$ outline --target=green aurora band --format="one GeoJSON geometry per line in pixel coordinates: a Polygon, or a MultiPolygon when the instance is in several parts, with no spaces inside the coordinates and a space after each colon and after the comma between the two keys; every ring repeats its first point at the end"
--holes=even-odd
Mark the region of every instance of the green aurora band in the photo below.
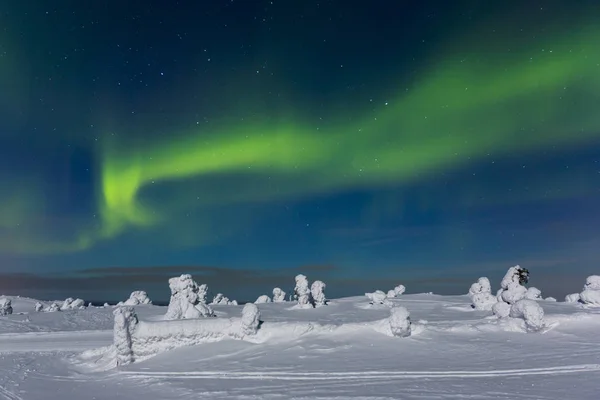
{"type": "MultiPolygon", "coordinates": [[[[496,156],[550,149],[554,146],[580,146],[600,136],[600,33],[596,23],[556,40],[528,44],[526,51],[485,53],[479,61],[475,56],[461,57],[456,46],[448,49],[442,62],[433,63],[408,91],[404,89],[387,104],[353,117],[351,123],[345,118],[318,128],[289,118],[272,122],[253,121],[225,124],[209,132],[200,129],[177,135],[178,140],[160,140],[140,146],[129,146],[114,139],[103,142],[98,151],[101,164],[99,195],[100,225],[86,229],[71,243],[48,243],[33,250],[30,245],[12,246],[13,251],[63,252],[82,250],[134,228],[146,229],[172,223],[174,215],[181,209],[199,207],[208,210],[212,207],[334,192],[356,187],[375,187],[396,183],[409,183],[433,171],[460,167],[492,153],[496,156]],[[202,196],[175,206],[169,202],[153,204],[145,198],[144,193],[159,185],[176,185],[199,188],[202,196]],[[230,176],[237,177],[231,187],[225,188],[214,183],[230,176]]],[[[481,54],[486,49],[462,48],[464,54],[481,54]]]]}

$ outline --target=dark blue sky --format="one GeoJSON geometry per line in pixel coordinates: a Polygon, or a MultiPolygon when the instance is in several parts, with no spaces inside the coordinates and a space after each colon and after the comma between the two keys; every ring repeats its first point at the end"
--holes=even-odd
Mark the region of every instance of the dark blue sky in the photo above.
{"type": "Polygon", "coordinates": [[[509,1],[491,5],[476,1],[212,1],[7,2],[0,7],[0,291],[46,298],[76,296],[92,299],[121,299],[133,290],[146,289],[154,299],[168,298],[167,277],[188,272],[228,297],[253,298],[277,285],[289,290],[296,272],[327,281],[330,295],[348,295],[405,284],[411,292],[464,293],[481,274],[496,280],[516,262],[531,270],[531,283],[556,296],[580,289],[586,276],[598,271],[600,172],[600,8],[596,1],[509,1]]]}

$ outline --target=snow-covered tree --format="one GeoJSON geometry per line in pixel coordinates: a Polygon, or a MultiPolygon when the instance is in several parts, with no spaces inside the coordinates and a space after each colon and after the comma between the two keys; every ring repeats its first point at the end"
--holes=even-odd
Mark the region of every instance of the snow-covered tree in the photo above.
{"type": "Polygon", "coordinates": [[[488,311],[493,309],[492,308],[497,301],[496,297],[491,293],[491,285],[489,279],[486,277],[480,277],[477,282],[472,284],[469,290],[469,295],[471,299],[472,303],[472,307],[477,310],[484,310],[488,311]]]}
{"type": "Polygon", "coordinates": [[[534,287],[528,287],[525,295],[525,299],[534,300],[542,300],[542,294],[540,290],[534,287]]]}
{"type": "Polygon", "coordinates": [[[208,288],[207,284],[202,284],[198,286],[197,292],[198,302],[206,304],[207,302],[208,288]]]}
{"type": "Polygon", "coordinates": [[[400,284],[401,285],[398,285],[393,289],[396,297],[401,295],[405,293],[406,289],[406,287],[405,286],[400,284]]]}
{"type": "Polygon", "coordinates": [[[178,319],[188,319],[213,316],[214,312],[205,303],[200,301],[202,292],[200,290],[200,286],[193,280],[191,275],[187,274],[169,279],[169,285],[171,292],[171,296],[165,319],[173,320],[178,319]]]}
{"type": "Polygon", "coordinates": [[[295,283],[296,283],[295,287],[294,292],[298,302],[298,305],[303,308],[308,308],[312,307],[311,301],[310,294],[309,284],[306,275],[298,274],[295,278],[295,283]]]}
{"type": "Polygon", "coordinates": [[[262,295],[257,298],[257,300],[253,303],[257,304],[260,304],[271,303],[271,298],[267,295],[262,295]]]}
{"type": "Polygon", "coordinates": [[[109,307],[111,306],[107,303],[104,303],[103,307],[106,307],[104,308],[109,307]]]}
{"type": "Polygon", "coordinates": [[[326,287],[325,283],[319,280],[317,280],[312,283],[311,288],[311,296],[313,300],[315,307],[320,307],[326,305],[326,297],[324,291],[326,287]]]}
{"type": "Polygon", "coordinates": [[[392,334],[398,337],[407,337],[411,335],[411,327],[410,314],[408,310],[404,307],[398,306],[400,307],[391,307],[390,312],[389,322],[392,334]]]}
{"type": "Polygon", "coordinates": [[[370,304],[379,305],[386,305],[390,306],[391,302],[387,299],[387,294],[380,290],[376,290],[375,292],[369,293],[365,293],[365,296],[370,300],[370,304]]]}
{"type": "Polygon", "coordinates": [[[38,301],[37,303],[36,301],[34,308],[35,306],[35,311],[38,312],[42,312],[44,307],[42,303],[38,301]]]}
{"type": "Polygon", "coordinates": [[[0,315],[2,316],[11,315],[13,312],[12,303],[11,299],[4,297],[0,299],[0,315]]]}
{"type": "Polygon", "coordinates": [[[153,303],[152,302],[145,291],[133,291],[130,295],[130,296],[126,301],[122,303],[122,305],[129,306],[145,305],[149,305],[153,303]]]}
{"type": "Polygon", "coordinates": [[[511,305],[509,316],[513,318],[523,318],[529,331],[537,331],[541,329],[545,326],[544,317],[544,311],[537,301],[527,299],[522,299],[511,305]]]}
{"type": "Polygon", "coordinates": [[[600,305],[600,275],[592,275],[587,278],[583,290],[579,295],[581,302],[588,305],[592,305],[596,306],[600,305]]]}
{"type": "Polygon", "coordinates": [[[242,311],[241,326],[241,333],[245,336],[255,335],[257,332],[260,325],[260,310],[255,304],[251,303],[246,303],[242,311]]]}
{"type": "Polygon", "coordinates": [[[574,293],[566,295],[565,300],[565,302],[570,303],[578,303],[580,300],[580,294],[578,293],[574,293]]]}
{"type": "Polygon", "coordinates": [[[118,307],[113,311],[114,319],[113,340],[116,352],[116,358],[117,366],[126,365],[132,363],[134,359],[132,348],[132,334],[138,322],[137,316],[132,307],[118,307]]]}
{"type": "Polygon", "coordinates": [[[514,304],[519,300],[524,299],[527,293],[527,289],[523,285],[527,283],[529,279],[529,271],[517,265],[509,269],[501,282],[501,288],[498,293],[498,301],[503,301],[509,304],[514,304]]]}
{"type": "Polygon", "coordinates": [[[281,288],[277,287],[275,288],[274,288],[272,293],[273,295],[273,302],[285,302],[285,298],[286,294],[281,288]]]}

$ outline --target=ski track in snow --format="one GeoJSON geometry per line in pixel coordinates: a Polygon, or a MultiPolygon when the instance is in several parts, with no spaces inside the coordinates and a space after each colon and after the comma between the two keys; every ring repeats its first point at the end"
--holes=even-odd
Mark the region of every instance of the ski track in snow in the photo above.
{"type": "Polygon", "coordinates": [[[265,373],[259,372],[245,372],[241,371],[235,372],[224,371],[196,372],[157,372],[123,371],[119,375],[142,378],[167,379],[232,379],[255,380],[307,380],[311,381],[326,380],[374,380],[440,378],[485,378],[540,375],[551,375],[593,372],[600,372],[600,364],[583,364],[581,365],[574,365],[540,368],[482,371],[380,371],[348,372],[272,372],[265,373]]]}

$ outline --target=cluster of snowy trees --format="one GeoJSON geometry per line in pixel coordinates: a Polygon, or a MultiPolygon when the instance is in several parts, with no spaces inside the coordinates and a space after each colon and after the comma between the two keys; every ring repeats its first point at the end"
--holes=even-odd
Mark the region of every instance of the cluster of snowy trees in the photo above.
{"type": "Polygon", "coordinates": [[[39,301],[35,303],[34,307],[36,312],[53,312],[64,311],[86,309],[85,300],[78,298],[75,299],[70,297],[61,302],[57,301],[52,302],[47,305],[45,305],[39,301]]]}
{"type": "Polygon", "coordinates": [[[370,300],[370,304],[379,305],[385,305],[390,306],[394,305],[388,300],[397,297],[405,293],[406,289],[404,285],[398,285],[393,289],[388,291],[387,293],[381,290],[377,290],[371,293],[365,293],[365,296],[370,300]]]}
{"type": "Polygon", "coordinates": [[[577,302],[588,305],[600,306],[600,275],[592,275],[588,276],[584,285],[582,292],[570,294],[566,296],[565,301],[574,303],[577,302]]]}
{"type": "Polygon", "coordinates": [[[297,300],[299,308],[312,308],[321,307],[327,305],[327,301],[325,293],[326,284],[319,280],[314,281],[310,287],[307,277],[302,274],[298,274],[295,278],[294,298],[297,300]]]}
{"type": "Polygon", "coordinates": [[[541,291],[534,287],[526,288],[524,285],[528,283],[529,277],[529,271],[517,265],[508,270],[501,282],[500,288],[494,296],[492,290],[490,282],[488,278],[482,277],[470,287],[469,292],[473,308],[479,310],[491,311],[499,318],[519,318],[524,320],[528,329],[532,331],[536,331],[544,328],[544,310],[536,300],[542,300],[541,291]]]}
{"type": "Polygon", "coordinates": [[[217,293],[214,297],[210,305],[238,305],[238,302],[235,300],[231,300],[227,297],[225,296],[221,293],[217,293]]]}

